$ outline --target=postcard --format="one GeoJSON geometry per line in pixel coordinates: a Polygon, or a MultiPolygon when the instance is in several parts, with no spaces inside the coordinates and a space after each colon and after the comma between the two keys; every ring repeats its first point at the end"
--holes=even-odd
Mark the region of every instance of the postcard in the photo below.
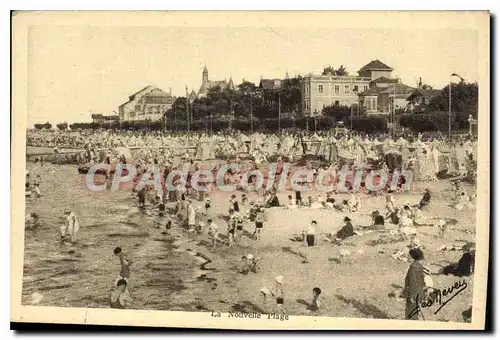
{"type": "Polygon", "coordinates": [[[12,13],[12,132],[11,322],[257,330],[418,329],[470,329],[484,329],[488,278],[490,182],[490,19],[489,12],[458,11],[314,12],[181,12],[17,11],[12,13]]]}

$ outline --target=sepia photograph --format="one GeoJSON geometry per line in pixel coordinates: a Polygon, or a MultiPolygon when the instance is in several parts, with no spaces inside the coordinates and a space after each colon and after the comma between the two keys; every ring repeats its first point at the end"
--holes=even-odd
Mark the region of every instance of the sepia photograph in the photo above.
{"type": "Polygon", "coordinates": [[[333,12],[169,12],[14,11],[12,17],[12,129],[11,322],[234,329],[484,329],[485,323],[490,218],[490,12],[333,12]]]}

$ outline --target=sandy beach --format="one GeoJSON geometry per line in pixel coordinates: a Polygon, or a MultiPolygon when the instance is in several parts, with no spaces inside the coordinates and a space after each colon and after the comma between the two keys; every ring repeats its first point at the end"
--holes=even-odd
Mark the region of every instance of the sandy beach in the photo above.
{"type": "MultiPolygon", "coordinates": [[[[363,318],[400,319],[404,317],[404,301],[389,295],[402,287],[409,263],[392,257],[396,251],[407,251],[408,240],[392,241],[388,231],[367,231],[361,228],[370,224],[372,210],[384,211],[385,201],[383,196],[361,196],[361,211],[350,215],[356,230],[360,233],[334,246],[318,234],[335,232],[341,228],[344,214],[330,210],[303,208],[289,210],[284,208],[267,209],[262,238],[258,241],[250,238],[255,226],[247,222],[241,244],[230,248],[225,245],[226,225],[222,217],[227,213],[231,192],[212,192],[213,209],[210,216],[220,228],[221,238],[215,250],[210,246],[206,229],[201,235],[188,234],[175,222],[170,236],[164,235],[155,226],[158,216],[142,213],[137,206],[137,200],[130,190],[92,192],[86,188],[84,175],[78,174],[76,166],[28,163],[27,167],[31,174],[40,174],[42,198],[27,197],[26,213],[35,212],[40,215],[40,227],[36,230],[26,230],[23,279],[23,304],[33,304],[33,295],[44,295],[38,305],[69,307],[109,308],[108,295],[120,270],[119,260],[112,252],[119,245],[134,262],[131,268],[130,289],[134,300],[131,308],[141,310],[219,311],[272,312],[276,305],[272,299],[265,303],[260,292],[262,287],[273,288],[275,276],[284,276],[286,312],[291,315],[310,315],[306,308],[311,301],[313,287],[321,287],[328,310],[321,310],[319,315],[363,318]],[[59,241],[59,227],[63,222],[63,208],[71,208],[80,220],[79,242],[74,246],[59,241]],[[313,219],[317,221],[318,245],[309,249],[304,243],[292,241],[293,236],[305,230],[313,219]],[[243,256],[250,253],[262,258],[259,273],[239,274],[243,256]]],[[[438,248],[444,245],[462,244],[475,239],[475,210],[458,211],[450,207],[451,187],[447,179],[434,183],[415,183],[414,192],[396,195],[396,204],[401,205],[406,201],[417,205],[425,187],[430,187],[433,196],[431,205],[423,214],[433,224],[438,218],[453,219],[457,223],[449,227],[444,239],[438,239],[436,227],[430,226],[418,227],[417,233],[436,287],[444,289],[463,279],[469,286],[436,314],[432,308],[423,310],[426,320],[462,321],[461,313],[472,305],[473,279],[435,274],[445,265],[458,261],[462,251],[443,251],[438,248]]],[[[278,196],[282,205],[286,204],[289,192],[279,192],[278,196]]],[[[249,200],[256,199],[256,193],[249,193],[249,200]]],[[[470,195],[474,188],[466,186],[470,195]]],[[[203,206],[201,202],[194,201],[195,205],[203,206]]],[[[202,216],[204,223],[209,216],[202,216]]]]}

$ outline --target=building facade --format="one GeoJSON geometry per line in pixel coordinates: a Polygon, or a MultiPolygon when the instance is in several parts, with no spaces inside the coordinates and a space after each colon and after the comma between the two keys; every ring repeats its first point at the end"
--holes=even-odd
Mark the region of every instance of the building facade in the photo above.
{"type": "Polygon", "coordinates": [[[362,92],[369,89],[370,77],[350,76],[314,75],[310,74],[301,80],[301,101],[302,111],[305,116],[313,116],[321,113],[324,107],[331,105],[351,106],[358,103],[358,93],[362,92]]]}
{"type": "Polygon", "coordinates": [[[372,79],[369,84],[369,88],[359,94],[359,106],[364,114],[384,114],[388,115],[393,112],[407,111],[407,98],[415,89],[415,88],[402,84],[400,80],[391,76],[393,69],[385,64],[378,60],[374,60],[359,70],[358,73],[364,76],[368,76],[372,79]]]}
{"type": "Polygon", "coordinates": [[[302,111],[305,116],[313,116],[321,113],[324,107],[331,105],[351,106],[358,105],[360,101],[359,94],[364,93],[367,95],[363,97],[363,105],[377,108],[377,102],[378,94],[386,84],[394,82],[391,76],[393,69],[382,62],[378,60],[373,60],[358,71],[358,76],[315,75],[311,74],[305,77],[301,83],[301,101],[302,111]],[[377,88],[381,88],[377,91],[372,90],[377,88]]]}
{"type": "Polygon", "coordinates": [[[413,113],[414,112],[418,113],[423,111],[426,107],[430,103],[432,99],[436,97],[442,93],[442,90],[426,89],[418,88],[411,92],[406,98],[408,106],[408,110],[413,113]]]}
{"type": "Polygon", "coordinates": [[[218,86],[222,89],[226,89],[235,90],[235,86],[233,81],[231,77],[229,81],[223,80],[209,80],[207,67],[205,66],[202,73],[202,83],[199,90],[197,94],[197,98],[201,98],[206,97],[207,94],[210,89],[218,86]]]}
{"type": "Polygon", "coordinates": [[[362,109],[363,113],[370,114],[389,114],[395,111],[406,111],[408,102],[406,98],[415,90],[414,88],[401,83],[398,79],[391,79],[391,81],[374,81],[370,83],[370,89],[359,94],[359,104],[362,109]]]}
{"type": "Polygon", "coordinates": [[[146,121],[144,120],[156,121],[161,120],[165,112],[172,107],[176,98],[172,96],[170,92],[167,93],[156,87],[151,85],[149,85],[130,96],[128,101],[119,106],[118,112],[120,121],[146,121]]]}

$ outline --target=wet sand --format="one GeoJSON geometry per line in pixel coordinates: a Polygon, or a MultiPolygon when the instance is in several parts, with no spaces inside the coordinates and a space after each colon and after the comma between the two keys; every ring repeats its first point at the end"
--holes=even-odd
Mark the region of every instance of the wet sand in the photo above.
{"type": "MultiPolygon", "coordinates": [[[[109,308],[108,294],[120,270],[119,260],[112,251],[118,245],[134,260],[131,269],[130,288],[134,301],[131,308],[149,310],[273,312],[276,304],[272,301],[264,302],[259,290],[263,287],[274,289],[274,279],[278,274],[284,276],[285,290],[285,310],[292,315],[308,315],[307,304],[311,301],[312,287],[320,286],[330,311],[322,311],[320,315],[372,318],[402,318],[404,314],[404,302],[388,296],[403,285],[409,263],[391,258],[394,252],[405,249],[408,241],[382,243],[385,235],[379,231],[354,236],[340,245],[333,245],[319,238],[319,244],[311,249],[290,238],[307,228],[312,218],[319,222],[317,233],[334,232],[341,227],[344,214],[328,210],[274,208],[267,210],[262,239],[257,241],[250,238],[255,226],[247,223],[241,245],[230,248],[224,244],[226,225],[222,218],[227,212],[230,192],[214,192],[212,218],[220,227],[222,238],[215,250],[210,246],[206,229],[202,235],[188,234],[174,223],[171,236],[162,235],[160,229],[154,227],[157,217],[144,215],[137,207],[137,202],[128,189],[115,191],[91,192],[86,188],[84,175],[78,174],[76,166],[27,163],[30,173],[41,175],[42,198],[28,198],[26,212],[37,212],[41,218],[41,226],[36,230],[26,230],[23,281],[23,304],[33,304],[33,293],[44,294],[38,305],[73,307],[109,308]],[[77,245],[61,244],[59,240],[59,227],[63,222],[63,210],[69,207],[76,213],[80,222],[79,240],[77,245]],[[257,273],[239,274],[242,256],[249,253],[262,257],[261,271],[257,273]]],[[[459,212],[447,206],[450,194],[448,180],[428,185],[433,193],[433,204],[423,215],[428,218],[455,218],[459,223],[449,228],[444,240],[437,239],[437,230],[430,226],[418,227],[417,233],[432,272],[460,258],[461,251],[439,251],[439,246],[475,240],[475,210],[459,212]]],[[[473,284],[472,278],[465,278],[469,287],[456,297],[437,314],[424,311],[427,320],[462,321],[461,312],[470,308],[473,284]]],[[[371,212],[376,209],[384,211],[384,197],[364,197],[361,212],[351,215],[355,226],[369,225],[371,212]]],[[[417,183],[417,192],[396,196],[398,206],[405,202],[418,203],[423,188],[417,183]]],[[[435,287],[444,289],[461,279],[451,276],[433,275],[435,287]]],[[[285,204],[288,191],[279,194],[281,204],[285,204]]]]}

